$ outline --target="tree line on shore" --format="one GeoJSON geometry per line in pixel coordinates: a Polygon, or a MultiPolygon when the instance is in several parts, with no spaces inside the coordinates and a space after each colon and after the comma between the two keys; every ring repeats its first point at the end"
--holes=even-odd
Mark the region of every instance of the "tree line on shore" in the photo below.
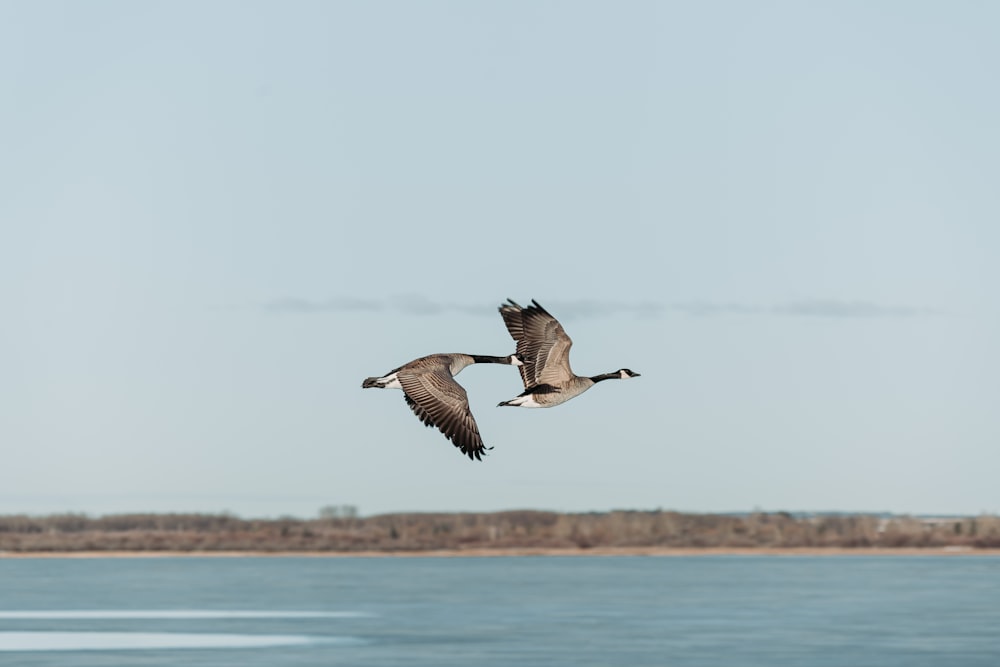
{"type": "Polygon", "coordinates": [[[396,552],[441,550],[542,548],[575,550],[602,547],[722,548],[869,548],[934,547],[1000,548],[1000,517],[990,515],[948,518],[930,518],[860,514],[828,514],[796,516],[784,512],[738,515],[681,513],[670,511],[617,511],[594,513],[563,513],[525,510],[487,513],[405,513],[360,517],[340,512],[328,512],[315,519],[247,519],[225,514],[123,514],[94,517],[78,514],[0,516],[0,552],[159,551],[355,552],[366,551],[396,552]]]}

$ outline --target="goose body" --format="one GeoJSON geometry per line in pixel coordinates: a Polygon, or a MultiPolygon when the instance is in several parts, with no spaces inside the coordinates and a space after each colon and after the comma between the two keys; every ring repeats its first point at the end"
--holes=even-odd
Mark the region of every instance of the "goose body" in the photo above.
{"type": "Polygon", "coordinates": [[[525,389],[520,395],[497,405],[531,408],[552,407],[561,404],[583,393],[599,382],[609,379],[627,379],[641,375],[625,368],[616,371],[593,376],[578,376],[572,370],[569,363],[569,352],[573,342],[558,321],[533,299],[530,307],[523,307],[508,298],[508,303],[501,305],[499,311],[510,334],[517,344],[517,354],[523,362],[519,369],[525,389]]]}
{"type": "Polygon", "coordinates": [[[379,377],[368,377],[362,384],[362,388],[394,388],[402,390],[406,402],[419,419],[428,427],[436,427],[457,447],[471,459],[480,460],[486,449],[471,411],[466,391],[454,378],[461,370],[474,363],[493,363],[519,366],[523,363],[516,354],[505,357],[452,353],[448,354],[434,354],[418,358],[379,377]]]}

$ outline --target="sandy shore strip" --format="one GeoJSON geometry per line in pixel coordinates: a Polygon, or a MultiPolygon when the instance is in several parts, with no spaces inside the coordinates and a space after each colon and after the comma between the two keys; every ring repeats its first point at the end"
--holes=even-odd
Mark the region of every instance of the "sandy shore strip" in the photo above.
{"type": "Polygon", "coordinates": [[[315,551],[111,551],[21,552],[0,551],[0,559],[55,558],[229,558],[239,557],[298,558],[377,558],[410,557],[434,558],[471,557],[555,556],[589,557],[600,556],[696,557],[739,556],[762,556],[785,557],[808,556],[977,556],[1000,557],[1000,549],[979,549],[952,546],[928,548],[675,548],[649,547],[598,547],[586,549],[524,548],[474,548],[455,550],[323,552],[315,551]]]}

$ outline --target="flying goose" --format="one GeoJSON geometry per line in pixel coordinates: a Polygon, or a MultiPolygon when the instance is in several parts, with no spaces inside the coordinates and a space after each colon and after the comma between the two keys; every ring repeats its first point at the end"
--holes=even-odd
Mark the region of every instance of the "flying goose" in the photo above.
{"type": "Polygon", "coordinates": [[[421,357],[393,370],[381,377],[370,377],[364,380],[361,388],[395,388],[402,389],[406,403],[426,426],[438,428],[452,443],[471,459],[480,460],[486,449],[471,411],[465,389],[454,380],[454,376],[468,366],[477,363],[493,363],[521,366],[522,362],[517,354],[503,357],[455,353],[451,354],[435,354],[421,357]]]}
{"type": "Polygon", "coordinates": [[[558,321],[533,299],[531,306],[525,308],[508,298],[508,303],[501,305],[498,309],[509,332],[517,344],[517,354],[523,362],[519,369],[526,390],[513,399],[499,403],[498,406],[513,406],[530,408],[551,407],[561,404],[581,394],[598,382],[609,379],[627,379],[641,376],[625,367],[617,371],[589,377],[575,375],[569,365],[569,353],[572,342],[558,321]]]}

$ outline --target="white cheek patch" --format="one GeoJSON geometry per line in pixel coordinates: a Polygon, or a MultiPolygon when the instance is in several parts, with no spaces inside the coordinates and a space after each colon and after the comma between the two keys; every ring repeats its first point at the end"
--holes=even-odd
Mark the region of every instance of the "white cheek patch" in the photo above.
{"type": "Polygon", "coordinates": [[[524,363],[519,359],[515,356],[511,356],[511,365],[518,367],[520,367],[524,365],[524,363]]]}
{"type": "Polygon", "coordinates": [[[618,373],[620,373],[620,378],[623,379],[628,379],[631,377],[623,370],[622,370],[618,373]]]}

